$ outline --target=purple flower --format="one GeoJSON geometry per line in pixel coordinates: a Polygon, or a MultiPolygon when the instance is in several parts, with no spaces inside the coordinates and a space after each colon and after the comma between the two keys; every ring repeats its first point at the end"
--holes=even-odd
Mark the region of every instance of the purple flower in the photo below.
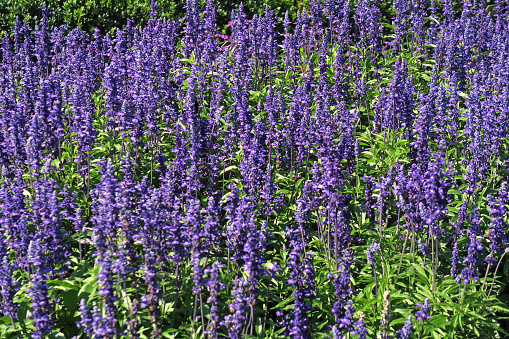
{"type": "Polygon", "coordinates": [[[117,237],[117,231],[120,225],[119,214],[119,203],[118,199],[120,192],[118,181],[115,176],[113,166],[111,159],[107,160],[103,159],[101,163],[102,173],[101,183],[96,186],[92,193],[93,200],[92,205],[93,216],[92,218],[94,235],[93,236],[94,245],[99,256],[108,251],[112,253],[116,253],[116,246],[114,241],[117,237]]]}
{"type": "Polygon", "coordinates": [[[49,251],[49,255],[45,257],[47,268],[51,270],[59,270],[58,265],[66,264],[70,253],[69,249],[64,240],[66,233],[62,228],[61,209],[61,203],[58,199],[57,193],[55,189],[55,183],[52,181],[39,181],[34,184],[37,194],[35,199],[32,203],[33,213],[32,220],[38,229],[37,236],[41,241],[42,251],[49,251]]]}
{"type": "Polygon", "coordinates": [[[198,47],[200,43],[199,41],[202,29],[202,22],[199,16],[199,1],[195,0],[186,0],[186,24],[184,36],[183,40],[185,47],[185,51],[184,53],[186,57],[189,57],[193,51],[198,55],[200,51],[198,47]]]}
{"type": "Polygon", "coordinates": [[[497,261],[494,257],[496,253],[501,252],[501,249],[507,247],[507,240],[504,229],[507,229],[507,224],[504,219],[507,211],[505,204],[495,200],[490,194],[487,199],[490,210],[490,221],[489,228],[488,237],[491,243],[489,247],[491,251],[490,255],[485,258],[485,261],[491,266],[495,265],[497,261]]]}
{"type": "Polygon", "coordinates": [[[402,329],[396,333],[395,338],[396,339],[409,339],[412,333],[413,329],[412,317],[410,316],[409,316],[402,329]]]}
{"type": "Polygon", "coordinates": [[[379,22],[381,13],[376,0],[371,5],[371,1],[367,0],[362,0],[357,3],[355,18],[356,30],[358,41],[361,42],[361,48],[368,49],[378,53],[381,48],[381,39],[382,27],[379,22]]]}
{"type": "Polygon", "coordinates": [[[0,229],[8,234],[9,241],[5,244],[9,250],[14,250],[16,254],[16,262],[21,267],[28,266],[27,255],[28,248],[32,235],[29,228],[28,221],[28,212],[26,208],[25,197],[22,191],[27,188],[22,179],[22,174],[20,170],[16,175],[16,179],[12,181],[8,179],[3,180],[0,192],[0,200],[3,202],[0,204],[1,212],[0,220],[1,224],[0,229]]]}
{"type": "Polygon", "coordinates": [[[54,302],[50,299],[49,288],[45,281],[48,280],[47,273],[48,269],[45,265],[44,247],[43,247],[40,239],[37,238],[30,243],[28,254],[30,260],[35,267],[34,272],[31,276],[32,285],[28,290],[29,297],[33,300],[31,305],[33,309],[31,316],[33,319],[33,324],[35,328],[32,334],[33,338],[38,339],[42,339],[50,332],[53,327],[53,322],[54,302]]]}
{"type": "MultiPolygon", "coordinates": [[[[336,319],[336,324],[341,324],[342,319],[345,315],[345,307],[348,299],[353,295],[353,291],[350,285],[350,281],[351,275],[350,268],[354,261],[353,256],[353,252],[350,248],[344,251],[344,255],[340,262],[339,267],[339,271],[336,275],[329,274],[329,278],[333,278],[333,281],[335,289],[335,295],[337,299],[334,303],[332,311],[336,319]]],[[[343,325],[339,325],[339,328],[343,328],[343,325]]]]}
{"type": "Polygon", "coordinates": [[[459,271],[459,267],[458,269],[459,263],[459,253],[457,239],[454,239],[454,241],[452,253],[451,266],[450,273],[453,278],[457,279],[459,271]]]}
{"type": "Polygon", "coordinates": [[[396,69],[392,76],[392,78],[388,88],[384,88],[378,99],[375,109],[375,118],[374,123],[375,131],[384,131],[387,129],[395,129],[404,128],[409,136],[414,120],[414,115],[413,111],[415,103],[413,98],[414,92],[413,78],[408,68],[406,60],[402,59],[405,61],[396,63],[396,69]]]}
{"type": "Polygon", "coordinates": [[[206,331],[205,332],[210,338],[214,339],[218,339],[220,335],[220,331],[221,319],[219,303],[220,303],[220,292],[225,289],[225,284],[220,281],[220,268],[224,266],[224,265],[217,261],[213,264],[211,269],[206,270],[206,273],[210,273],[210,277],[206,285],[210,293],[208,300],[210,307],[210,322],[206,331]]]}
{"type": "Polygon", "coordinates": [[[417,311],[415,315],[418,321],[423,321],[427,320],[431,318],[430,313],[433,309],[433,308],[430,304],[428,298],[426,298],[423,303],[416,303],[415,305],[421,308],[417,311]]]}
{"type": "Polygon", "coordinates": [[[203,48],[202,53],[203,62],[207,65],[207,64],[211,65],[216,58],[219,51],[219,46],[216,37],[217,33],[216,16],[216,10],[213,0],[207,0],[206,2],[205,17],[203,25],[203,33],[202,44],[203,48]]]}
{"type": "MultiPolygon", "coordinates": [[[[376,206],[376,197],[373,192],[375,180],[375,178],[371,176],[363,176],[362,178],[365,182],[365,201],[363,202],[362,209],[363,212],[366,212],[367,217],[371,220],[374,220],[374,209],[376,206]]],[[[403,181],[397,180],[398,184],[402,182],[403,181]]]]}
{"type": "Polygon", "coordinates": [[[400,49],[401,40],[403,36],[407,32],[409,25],[411,10],[411,5],[408,0],[396,0],[393,6],[396,12],[396,17],[393,18],[393,22],[395,26],[395,39],[393,43],[396,48],[396,51],[399,51],[400,49]]]}
{"type": "Polygon", "coordinates": [[[424,257],[428,257],[430,255],[429,246],[424,242],[420,239],[419,239],[418,243],[418,247],[424,257]]]}
{"type": "Polygon", "coordinates": [[[381,246],[377,243],[373,244],[371,244],[367,250],[367,258],[368,264],[373,265],[375,265],[376,261],[376,252],[379,251],[380,247],[381,246]]]}
{"type": "Polygon", "coordinates": [[[482,263],[480,259],[485,250],[482,244],[482,240],[477,238],[473,231],[470,235],[470,240],[467,251],[467,255],[462,262],[466,265],[458,276],[457,279],[458,282],[462,280],[465,284],[471,281],[476,284],[479,280],[479,276],[477,271],[477,267],[482,263]]]}
{"type": "Polygon", "coordinates": [[[355,308],[353,306],[353,300],[351,299],[347,302],[346,306],[346,310],[344,316],[340,321],[338,327],[343,329],[347,332],[350,332],[354,330],[354,324],[353,317],[355,312],[355,308]]]}
{"type": "Polygon", "coordinates": [[[234,280],[233,292],[232,293],[234,297],[233,301],[229,304],[230,314],[225,317],[222,323],[227,329],[229,338],[238,339],[242,338],[242,331],[244,326],[248,319],[246,315],[246,311],[248,308],[246,301],[246,296],[244,290],[244,281],[238,278],[234,280]]]}
{"type": "Polygon", "coordinates": [[[12,265],[7,254],[8,253],[3,253],[5,251],[3,247],[5,247],[0,240],[0,252],[2,255],[0,258],[0,310],[3,315],[9,317],[13,320],[17,319],[17,310],[19,305],[14,301],[14,297],[18,288],[17,282],[14,278],[13,273],[16,267],[12,265]]]}
{"type": "Polygon", "coordinates": [[[251,220],[247,225],[247,232],[246,236],[247,240],[244,245],[243,250],[244,254],[242,258],[244,262],[243,270],[247,274],[246,283],[246,289],[248,293],[247,304],[253,308],[257,300],[259,289],[258,287],[261,276],[266,275],[262,265],[265,261],[263,254],[267,240],[268,235],[267,226],[265,221],[262,222],[260,229],[257,229],[254,220],[251,220]]]}
{"type": "Polygon", "coordinates": [[[77,324],[79,328],[83,328],[84,332],[90,337],[92,336],[93,332],[92,323],[93,325],[93,319],[90,313],[90,309],[88,308],[87,303],[85,299],[81,299],[80,302],[79,313],[80,311],[81,320],[77,324]]]}
{"type": "Polygon", "coordinates": [[[100,331],[94,330],[97,337],[104,338],[108,338],[118,333],[117,324],[117,308],[115,304],[119,299],[115,294],[116,289],[112,270],[113,266],[112,259],[109,253],[105,253],[98,257],[96,263],[101,267],[101,271],[97,274],[99,289],[96,293],[101,296],[104,309],[104,316],[101,316],[100,324],[100,331]]]}
{"type": "MultiPolygon", "coordinates": [[[[311,334],[309,321],[309,312],[313,309],[312,305],[312,301],[315,297],[315,274],[313,264],[313,258],[312,253],[308,253],[308,256],[297,261],[297,258],[291,258],[289,264],[291,272],[291,278],[287,281],[297,288],[294,293],[295,301],[294,309],[289,315],[291,322],[289,333],[293,338],[306,339],[310,338],[311,334]]],[[[298,253],[292,251],[295,257],[298,253]]]]}
{"type": "Polygon", "coordinates": [[[358,339],[366,339],[368,338],[368,334],[365,321],[364,320],[364,313],[362,312],[358,312],[359,314],[359,318],[355,323],[355,328],[353,332],[351,333],[359,335],[358,339]]]}
{"type": "Polygon", "coordinates": [[[134,339],[139,339],[140,335],[139,336],[139,332],[141,325],[140,321],[138,319],[138,314],[140,310],[140,301],[138,300],[133,300],[132,307],[131,315],[131,319],[127,322],[127,324],[129,328],[130,337],[134,339]]]}
{"type": "Polygon", "coordinates": [[[341,331],[337,328],[339,327],[335,325],[334,327],[333,325],[332,331],[333,335],[333,339],[342,339],[344,338],[342,334],[341,335],[341,331]]]}

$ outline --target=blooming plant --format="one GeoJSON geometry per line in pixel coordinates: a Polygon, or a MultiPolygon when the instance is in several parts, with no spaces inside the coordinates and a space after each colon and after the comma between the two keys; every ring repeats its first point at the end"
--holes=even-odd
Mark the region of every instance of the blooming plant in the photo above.
{"type": "Polygon", "coordinates": [[[384,21],[378,0],[311,0],[292,23],[289,14],[279,19],[268,5],[263,13],[248,17],[242,3],[232,13],[225,35],[217,28],[215,1],[187,0],[185,17],[175,21],[159,18],[154,3],[149,21],[138,28],[132,20],[112,35],[63,26],[48,30],[49,11],[43,6],[43,18],[36,28],[18,20],[13,31],[3,35],[0,45],[0,338],[406,338],[501,338],[509,336],[507,274],[509,191],[509,7],[505,1],[464,0],[458,13],[449,0],[395,0],[393,24],[384,21]]]}

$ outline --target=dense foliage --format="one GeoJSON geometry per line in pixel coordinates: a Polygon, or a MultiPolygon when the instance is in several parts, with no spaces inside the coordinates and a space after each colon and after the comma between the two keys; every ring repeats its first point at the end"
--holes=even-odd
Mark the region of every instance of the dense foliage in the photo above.
{"type": "MultiPolygon", "coordinates": [[[[88,32],[93,33],[94,28],[99,28],[101,32],[114,34],[116,29],[124,28],[128,20],[133,20],[138,25],[144,25],[150,17],[150,8],[151,0],[27,0],[0,0],[0,31],[12,32],[17,17],[25,19],[33,26],[41,20],[42,16],[41,8],[43,4],[47,4],[48,9],[51,14],[48,19],[49,30],[64,24],[72,28],[79,27],[88,32]]],[[[269,5],[276,15],[282,16],[289,9],[291,17],[295,18],[296,12],[309,4],[309,0],[244,0],[246,15],[263,14],[265,5],[269,5]]],[[[184,17],[186,12],[184,0],[157,0],[158,16],[173,20],[178,20],[184,17]]],[[[223,0],[216,3],[217,26],[222,31],[230,20],[232,10],[237,8],[239,1],[235,0],[223,0]]],[[[390,9],[390,3],[384,7],[390,9]]]]}
{"type": "Polygon", "coordinates": [[[292,21],[266,7],[261,15],[247,16],[243,5],[232,11],[227,33],[219,34],[215,3],[188,0],[184,20],[159,19],[154,7],[144,28],[130,22],[113,36],[61,26],[51,31],[47,6],[36,28],[17,20],[13,31],[1,40],[0,87],[0,165],[0,337],[5,338],[265,338],[499,338],[507,336],[508,282],[507,240],[509,197],[509,6],[502,0],[488,6],[484,1],[465,0],[461,14],[456,16],[451,1],[396,0],[391,24],[383,22],[377,1],[315,0],[292,21]]]}

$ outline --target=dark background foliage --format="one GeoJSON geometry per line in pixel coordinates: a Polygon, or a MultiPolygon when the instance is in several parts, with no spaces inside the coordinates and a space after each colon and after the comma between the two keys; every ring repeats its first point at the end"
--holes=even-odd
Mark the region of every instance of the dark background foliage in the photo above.
{"type": "MultiPolygon", "coordinates": [[[[42,14],[40,8],[45,1],[51,14],[50,19],[50,29],[65,24],[73,28],[78,26],[90,33],[97,26],[102,32],[113,32],[115,28],[124,27],[130,17],[137,24],[142,24],[147,21],[150,15],[150,0],[38,0],[0,0],[0,31],[11,31],[14,26],[15,18],[27,19],[32,26],[39,22],[42,14]]],[[[285,11],[289,12],[290,16],[294,19],[298,10],[309,7],[310,0],[225,0],[217,2],[218,16],[218,26],[226,30],[226,25],[230,21],[231,11],[236,8],[242,2],[248,18],[255,14],[262,14],[267,4],[279,18],[284,17],[285,11]]],[[[185,0],[156,0],[158,15],[170,19],[183,18],[185,11],[185,0]]],[[[393,0],[379,2],[382,13],[382,22],[391,22],[393,0]]],[[[461,8],[460,0],[454,0],[455,8],[461,8]]]]}
{"type": "MultiPolygon", "coordinates": [[[[56,27],[65,24],[71,27],[79,26],[90,33],[96,26],[103,32],[110,32],[115,29],[125,26],[128,18],[133,19],[137,25],[147,21],[150,15],[150,0],[45,0],[0,0],[0,31],[11,31],[14,26],[16,15],[23,19],[27,19],[32,26],[39,22],[42,14],[40,8],[45,1],[51,14],[50,19],[50,28],[56,27]]],[[[281,18],[287,10],[295,15],[296,9],[300,9],[307,5],[308,0],[303,1],[293,0],[248,0],[243,2],[248,17],[258,13],[263,13],[266,3],[281,18]]],[[[185,0],[158,0],[154,2],[157,6],[158,16],[172,19],[183,18],[185,11],[185,0]]],[[[219,14],[218,20],[219,27],[225,27],[230,19],[231,12],[241,2],[237,0],[218,1],[217,7],[219,14]]]]}

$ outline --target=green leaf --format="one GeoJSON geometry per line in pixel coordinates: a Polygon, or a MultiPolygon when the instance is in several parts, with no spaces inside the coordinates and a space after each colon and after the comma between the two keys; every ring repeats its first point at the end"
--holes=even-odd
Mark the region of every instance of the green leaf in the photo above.
{"type": "Polygon", "coordinates": [[[89,277],[83,282],[85,282],[83,286],[81,288],[79,292],[79,294],[80,298],[81,298],[83,294],[93,295],[97,289],[98,287],[97,283],[96,282],[96,278],[94,277],[89,277]]]}
{"type": "Polygon", "coordinates": [[[281,302],[274,307],[276,309],[278,309],[294,301],[295,299],[294,297],[290,297],[286,299],[281,302]]]}
{"type": "Polygon", "coordinates": [[[58,280],[50,280],[46,283],[50,286],[55,286],[56,289],[60,289],[65,291],[68,290],[77,290],[81,289],[77,286],[73,284],[66,281],[58,280]]]}
{"type": "Polygon", "coordinates": [[[450,323],[447,318],[446,316],[439,314],[440,315],[435,315],[430,319],[429,320],[429,324],[430,324],[436,328],[441,328],[449,325],[450,323]]]}
{"type": "Polygon", "coordinates": [[[12,321],[11,317],[5,316],[0,318],[0,323],[3,324],[11,324],[12,322],[12,321]]]}

